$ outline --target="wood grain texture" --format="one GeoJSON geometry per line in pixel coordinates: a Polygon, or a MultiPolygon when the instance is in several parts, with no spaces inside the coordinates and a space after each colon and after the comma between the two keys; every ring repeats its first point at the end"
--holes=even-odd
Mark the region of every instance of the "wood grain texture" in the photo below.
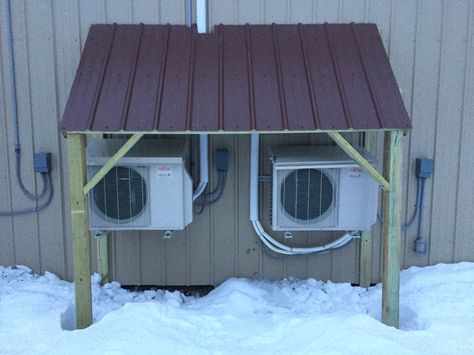
{"type": "Polygon", "coordinates": [[[85,184],[86,180],[85,139],[85,135],[80,135],[70,134],[68,138],[69,185],[70,197],[70,205],[72,229],[74,267],[75,296],[76,314],[76,325],[78,329],[86,328],[92,324],[92,315],[91,274],[91,246],[88,219],[88,206],[86,197],[83,192],[83,188],[85,184]]]}
{"type": "Polygon", "coordinates": [[[399,299],[400,277],[400,264],[401,210],[401,178],[402,156],[402,146],[401,144],[402,134],[399,130],[385,133],[384,148],[384,174],[390,185],[389,191],[384,191],[383,213],[384,217],[383,232],[383,259],[382,302],[382,322],[390,326],[399,327],[399,299]]]}
{"type": "MultiPolygon", "coordinates": [[[[368,288],[371,282],[372,268],[372,249],[373,245],[372,228],[362,232],[360,241],[359,256],[359,285],[362,287],[368,288]]],[[[364,146],[370,153],[375,154],[377,149],[376,148],[377,134],[373,132],[366,132],[364,135],[364,146]]]]}

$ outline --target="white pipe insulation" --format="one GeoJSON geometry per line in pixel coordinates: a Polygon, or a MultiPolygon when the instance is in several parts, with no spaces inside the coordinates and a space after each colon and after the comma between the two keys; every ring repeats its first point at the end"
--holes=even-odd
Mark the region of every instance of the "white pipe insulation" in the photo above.
{"type": "Polygon", "coordinates": [[[196,9],[197,27],[198,33],[206,33],[207,31],[207,0],[197,0],[196,3],[196,9]]]}
{"type": "MultiPolygon", "coordinates": [[[[200,181],[193,195],[193,202],[203,193],[207,186],[209,181],[208,146],[208,134],[199,134],[199,152],[200,156],[199,160],[200,168],[200,181]]],[[[206,6],[207,8],[206,0],[197,0],[196,6],[197,10],[196,16],[198,31],[200,33],[205,33],[207,29],[207,15],[206,6]]],[[[188,11],[190,12],[189,17],[189,21],[192,21],[192,0],[188,0],[188,11]]],[[[192,26],[191,22],[187,25],[192,26]]]]}
{"type": "Polygon", "coordinates": [[[259,218],[258,206],[259,194],[259,136],[256,132],[251,135],[251,146],[250,169],[250,221],[254,222],[258,222],[259,218]]]}
{"type": "Polygon", "coordinates": [[[259,135],[255,133],[251,135],[250,170],[250,220],[256,233],[265,246],[277,253],[285,255],[301,255],[324,252],[342,247],[359,236],[353,233],[347,233],[338,239],[332,242],[322,246],[306,248],[293,248],[279,242],[266,233],[259,220],[259,186],[259,135]]]}
{"type": "Polygon", "coordinates": [[[208,134],[199,134],[199,153],[200,157],[199,159],[200,181],[193,195],[193,201],[195,201],[203,192],[207,186],[209,179],[208,155],[208,134]]]}

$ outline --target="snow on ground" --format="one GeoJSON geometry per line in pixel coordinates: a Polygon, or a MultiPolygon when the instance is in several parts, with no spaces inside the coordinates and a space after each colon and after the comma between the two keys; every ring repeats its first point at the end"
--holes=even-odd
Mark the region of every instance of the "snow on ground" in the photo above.
{"type": "Polygon", "coordinates": [[[93,278],[94,325],[87,329],[70,331],[74,320],[73,285],[50,273],[40,276],[32,274],[26,266],[14,268],[0,266],[0,354],[76,354],[223,353],[254,354],[258,353],[345,354],[474,354],[474,263],[444,264],[423,268],[413,267],[401,273],[401,331],[380,324],[381,285],[366,290],[346,284],[325,283],[311,279],[303,281],[292,279],[274,282],[233,278],[225,282],[205,297],[187,297],[178,292],[151,291],[141,292],[128,292],[115,282],[99,287],[97,274],[93,278]]]}

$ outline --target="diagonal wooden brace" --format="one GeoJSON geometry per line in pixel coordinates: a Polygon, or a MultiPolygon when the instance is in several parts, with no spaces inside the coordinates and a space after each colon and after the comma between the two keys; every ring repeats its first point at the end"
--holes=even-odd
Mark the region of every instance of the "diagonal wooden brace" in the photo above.
{"type": "Polygon", "coordinates": [[[336,132],[327,132],[328,135],[335,141],[338,146],[342,149],[363,169],[371,176],[376,180],[385,191],[389,191],[390,187],[389,182],[352,146],[340,133],[336,132]]]}
{"type": "Polygon", "coordinates": [[[93,188],[97,185],[97,184],[116,164],[124,155],[128,153],[133,146],[143,137],[144,133],[134,133],[128,140],[99,170],[87,183],[84,187],[83,191],[85,195],[93,188]]]}

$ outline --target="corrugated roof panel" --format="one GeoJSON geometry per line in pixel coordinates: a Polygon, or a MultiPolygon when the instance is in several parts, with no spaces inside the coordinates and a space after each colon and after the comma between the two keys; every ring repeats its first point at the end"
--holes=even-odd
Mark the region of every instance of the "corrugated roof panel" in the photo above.
{"type": "Polygon", "coordinates": [[[205,34],[207,35],[198,36],[195,41],[195,53],[193,82],[191,87],[190,98],[192,106],[190,110],[188,118],[191,123],[191,130],[196,131],[206,131],[208,130],[215,131],[223,128],[219,123],[220,96],[222,93],[219,87],[219,55],[218,57],[219,45],[214,35],[205,34]]]}
{"type": "Polygon", "coordinates": [[[309,79],[312,90],[312,98],[319,129],[331,130],[337,127],[347,127],[348,123],[346,119],[345,104],[342,99],[331,53],[325,28],[322,26],[303,25],[301,31],[302,38],[308,64],[309,79]]]}
{"type": "Polygon", "coordinates": [[[271,26],[257,25],[250,26],[250,48],[249,53],[251,64],[251,69],[250,73],[253,86],[253,97],[255,108],[255,112],[256,130],[280,130],[288,128],[283,90],[280,80],[281,76],[280,70],[275,53],[276,53],[273,28],[271,26]]]}
{"type": "Polygon", "coordinates": [[[312,130],[318,126],[316,113],[312,109],[310,88],[308,84],[308,78],[306,70],[305,59],[302,48],[302,40],[299,34],[299,27],[293,26],[289,28],[283,25],[275,26],[276,43],[281,71],[282,81],[288,126],[289,130],[312,130]]]}
{"type": "Polygon", "coordinates": [[[410,122],[376,26],[372,24],[325,24],[321,25],[218,25],[212,34],[197,34],[196,29],[180,25],[92,25],[88,36],[61,124],[63,132],[99,131],[104,132],[142,131],[157,132],[212,132],[289,131],[391,129],[410,129],[410,122]]]}
{"type": "Polygon", "coordinates": [[[193,68],[191,55],[193,42],[192,40],[193,34],[192,30],[184,26],[171,26],[171,29],[167,53],[167,62],[164,77],[163,90],[161,100],[161,108],[158,114],[158,118],[154,128],[155,130],[172,131],[188,131],[190,127],[186,125],[187,119],[188,95],[189,86],[191,81],[190,72],[193,68]]]}
{"type": "Polygon", "coordinates": [[[65,109],[61,126],[63,131],[72,130],[79,131],[90,130],[92,125],[92,121],[95,115],[96,102],[101,90],[102,81],[115,31],[115,26],[105,25],[95,25],[90,28],[73,84],[65,109]]]}
{"type": "MultiPolygon", "coordinates": [[[[390,65],[387,65],[389,60],[378,32],[377,27],[373,24],[371,30],[366,29],[367,25],[353,24],[352,26],[356,42],[359,47],[362,62],[367,73],[366,79],[370,85],[380,121],[382,126],[386,128],[393,128],[389,125],[399,121],[398,115],[405,110],[404,104],[394,75],[390,65]]],[[[404,120],[405,128],[411,128],[409,120],[404,120]]]]}
{"type": "Polygon", "coordinates": [[[346,113],[349,127],[356,129],[378,128],[382,128],[375,110],[369,87],[365,75],[363,67],[351,27],[351,25],[347,24],[334,27],[327,27],[327,33],[334,60],[341,91],[343,97],[346,101],[348,110],[346,113]]]}
{"type": "Polygon", "coordinates": [[[128,118],[125,127],[126,130],[133,131],[149,131],[154,130],[156,117],[160,107],[163,80],[167,57],[167,48],[171,26],[144,26],[142,37],[142,43],[140,48],[130,101],[128,112],[128,118]]]}
{"type": "Polygon", "coordinates": [[[248,29],[243,26],[221,26],[215,28],[222,33],[222,42],[223,46],[222,51],[223,58],[222,65],[225,70],[223,70],[223,104],[224,130],[233,131],[248,131],[255,128],[255,122],[252,121],[250,98],[250,91],[251,79],[249,62],[250,56],[242,55],[242,53],[247,53],[247,48],[249,44],[247,40],[247,35],[248,29]]]}
{"type": "Polygon", "coordinates": [[[125,25],[120,25],[116,27],[115,34],[105,72],[101,89],[98,98],[97,107],[95,113],[95,118],[92,123],[92,129],[96,131],[116,131],[121,130],[124,126],[126,121],[128,104],[130,97],[141,41],[143,26],[139,26],[138,28],[125,25]]]}

